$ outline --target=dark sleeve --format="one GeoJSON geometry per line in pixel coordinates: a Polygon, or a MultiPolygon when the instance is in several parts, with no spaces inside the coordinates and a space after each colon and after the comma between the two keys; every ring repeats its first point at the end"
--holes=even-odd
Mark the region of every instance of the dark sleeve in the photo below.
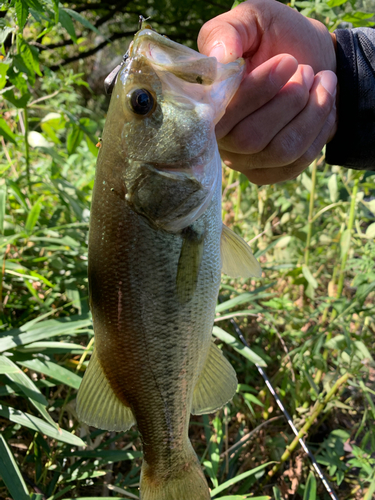
{"type": "Polygon", "coordinates": [[[357,28],[350,30],[339,30],[335,32],[337,40],[337,72],[339,87],[338,114],[338,130],[333,140],[326,146],[326,162],[355,169],[375,170],[375,30],[370,28],[357,28]]]}

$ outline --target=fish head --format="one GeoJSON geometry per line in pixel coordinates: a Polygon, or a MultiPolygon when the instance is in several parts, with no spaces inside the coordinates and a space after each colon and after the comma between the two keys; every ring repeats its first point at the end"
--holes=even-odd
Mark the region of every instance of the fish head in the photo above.
{"type": "Polygon", "coordinates": [[[113,90],[108,118],[109,126],[115,127],[120,138],[118,142],[124,161],[123,176],[126,188],[126,199],[135,211],[145,216],[155,225],[171,231],[180,231],[196,220],[208,206],[221,179],[221,170],[214,130],[215,125],[224,113],[226,106],[241,82],[244,66],[243,59],[226,65],[218,63],[216,58],[205,56],[189,48],[172,41],[150,29],[144,29],[137,33],[128,51],[129,55],[120,70],[113,90]]]}

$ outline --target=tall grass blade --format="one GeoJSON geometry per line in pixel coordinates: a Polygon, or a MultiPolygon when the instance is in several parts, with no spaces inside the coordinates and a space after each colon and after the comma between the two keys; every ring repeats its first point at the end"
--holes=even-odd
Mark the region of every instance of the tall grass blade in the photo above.
{"type": "Polygon", "coordinates": [[[46,409],[48,402],[33,382],[18,366],[5,356],[0,356],[0,369],[7,366],[17,370],[11,373],[7,373],[8,378],[18,386],[28,399],[48,422],[57,428],[57,426],[49,414],[46,409]]]}
{"type": "Polygon", "coordinates": [[[0,433],[0,475],[13,498],[17,500],[31,500],[24,480],[12,453],[3,436],[0,433]]]}
{"type": "Polygon", "coordinates": [[[56,380],[73,388],[78,390],[81,382],[81,377],[67,369],[51,361],[39,359],[35,359],[19,362],[20,365],[41,373],[50,377],[56,380]]]}
{"type": "Polygon", "coordinates": [[[281,493],[278,487],[274,486],[273,488],[274,500],[282,500],[282,498],[281,493]]]}
{"type": "Polygon", "coordinates": [[[305,490],[303,500],[316,500],[317,496],[316,497],[317,490],[317,486],[316,479],[313,473],[310,471],[307,482],[305,488],[305,490]]]}
{"type": "Polygon", "coordinates": [[[260,287],[251,292],[247,292],[239,294],[238,296],[224,302],[222,302],[216,306],[216,312],[219,313],[227,310],[247,302],[251,302],[255,300],[259,300],[262,296],[261,297],[262,292],[263,292],[275,284],[276,283],[273,283],[260,287]]]}
{"type": "Polygon", "coordinates": [[[78,457],[87,458],[97,459],[99,458],[104,460],[109,463],[110,462],[114,462],[126,460],[132,460],[143,457],[143,453],[139,451],[119,450],[76,450],[78,451],[70,452],[66,453],[65,456],[74,456],[78,457]]]}
{"type": "Polygon", "coordinates": [[[212,498],[234,484],[250,476],[262,471],[267,467],[276,462],[268,462],[266,463],[261,465],[255,468],[245,472],[235,477],[230,479],[211,491],[211,496],[212,498]]]}
{"type": "Polygon", "coordinates": [[[363,499],[364,500],[371,500],[374,498],[375,488],[375,478],[374,478],[371,483],[368,490],[367,491],[363,499]]]}
{"type": "Polygon", "coordinates": [[[0,340],[0,352],[6,351],[21,345],[27,344],[47,338],[60,335],[73,335],[81,333],[81,329],[86,328],[92,325],[91,319],[88,318],[74,321],[70,321],[65,319],[61,320],[48,320],[41,323],[37,326],[34,324],[30,331],[24,331],[23,327],[9,331],[7,336],[2,337],[0,340]]]}
{"type": "Polygon", "coordinates": [[[235,337],[214,325],[212,334],[231,347],[251,362],[260,366],[266,367],[267,365],[263,359],[248,347],[243,345],[243,344],[235,339],[235,337]]]}
{"type": "Polygon", "coordinates": [[[0,186],[0,234],[4,234],[4,223],[6,207],[6,194],[7,194],[6,190],[6,186],[3,180],[0,186]]]}
{"type": "Polygon", "coordinates": [[[84,442],[78,437],[73,434],[60,428],[58,429],[41,419],[32,415],[4,405],[0,405],[0,415],[15,423],[22,425],[35,431],[48,436],[59,441],[76,446],[86,446],[84,442]]]}
{"type": "Polygon", "coordinates": [[[35,226],[38,220],[42,207],[42,202],[44,198],[44,195],[41,195],[31,209],[28,215],[25,226],[25,230],[29,233],[31,233],[35,226]]]}

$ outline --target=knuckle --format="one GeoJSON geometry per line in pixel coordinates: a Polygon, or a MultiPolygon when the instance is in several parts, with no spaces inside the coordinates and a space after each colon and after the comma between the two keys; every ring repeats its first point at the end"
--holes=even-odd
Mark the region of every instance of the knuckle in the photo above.
{"type": "Polygon", "coordinates": [[[257,125],[249,120],[246,123],[242,123],[231,132],[230,136],[231,146],[237,151],[243,154],[257,154],[264,150],[269,141],[268,134],[268,130],[266,130],[262,127],[256,126],[257,125]]]}
{"type": "Polygon", "coordinates": [[[288,86],[287,93],[289,100],[289,104],[293,109],[302,110],[306,105],[308,101],[309,97],[309,91],[305,85],[295,83],[288,86]]]}
{"type": "Polygon", "coordinates": [[[279,159],[280,163],[286,164],[290,164],[296,160],[300,156],[300,152],[303,140],[303,130],[290,129],[287,134],[283,135],[279,140],[276,146],[275,150],[275,154],[279,159]]]}

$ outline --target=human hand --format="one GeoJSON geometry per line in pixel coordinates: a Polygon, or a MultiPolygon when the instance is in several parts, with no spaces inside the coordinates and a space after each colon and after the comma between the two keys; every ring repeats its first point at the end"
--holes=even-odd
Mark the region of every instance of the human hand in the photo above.
{"type": "Polygon", "coordinates": [[[216,57],[222,62],[229,62],[243,56],[247,64],[247,73],[240,87],[217,126],[216,131],[221,156],[227,165],[246,174],[250,181],[259,184],[268,184],[294,178],[302,172],[320,152],[325,143],[332,138],[336,130],[336,58],[333,40],[327,29],[317,21],[306,18],[297,12],[274,0],[249,0],[230,11],[211,20],[203,26],[198,38],[198,47],[202,53],[216,57]]]}

